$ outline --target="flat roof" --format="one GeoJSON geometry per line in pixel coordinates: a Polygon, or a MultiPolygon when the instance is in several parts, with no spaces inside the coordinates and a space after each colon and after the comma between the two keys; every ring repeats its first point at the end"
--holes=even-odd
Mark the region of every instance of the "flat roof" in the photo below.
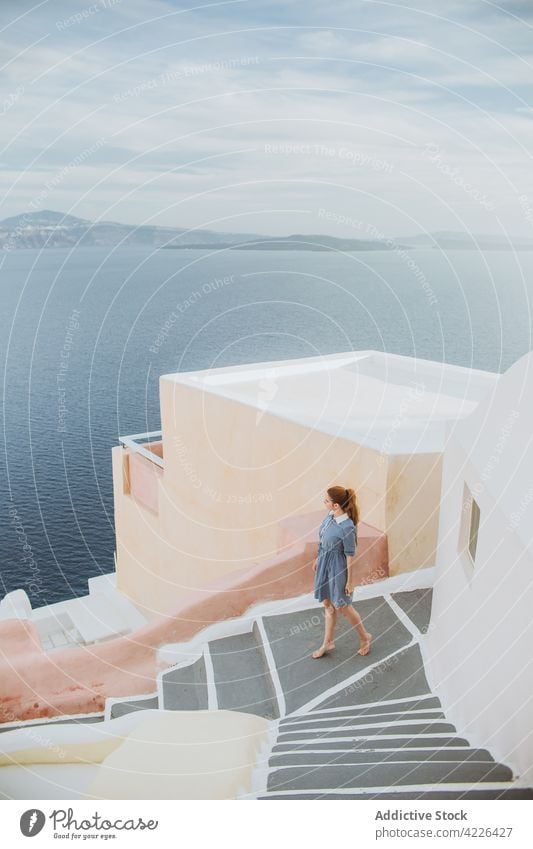
{"type": "Polygon", "coordinates": [[[424,453],[442,452],[446,439],[447,424],[470,414],[484,395],[500,378],[500,374],[417,358],[370,350],[339,353],[317,357],[258,363],[163,375],[163,379],[195,387],[202,391],[230,399],[257,409],[261,418],[267,414],[371,447],[385,454],[424,453]]]}

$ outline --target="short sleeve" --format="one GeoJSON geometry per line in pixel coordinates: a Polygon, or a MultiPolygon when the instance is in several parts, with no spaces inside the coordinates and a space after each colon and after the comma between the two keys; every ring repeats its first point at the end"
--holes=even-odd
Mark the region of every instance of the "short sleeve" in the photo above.
{"type": "Polygon", "coordinates": [[[347,521],[340,524],[342,531],[344,553],[348,556],[355,554],[357,546],[356,531],[355,525],[352,523],[347,521]],[[343,524],[348,527],[343,528],[343,524]]]}

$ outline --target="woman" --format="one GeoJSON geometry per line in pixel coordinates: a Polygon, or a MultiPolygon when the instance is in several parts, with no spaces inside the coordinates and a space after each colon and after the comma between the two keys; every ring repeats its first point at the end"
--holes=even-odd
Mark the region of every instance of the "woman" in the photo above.
{"type": "Polygon", "coordinates": [[[333,638],[336,625],[338,609],[357,631],[360,639],[359,655],[368,655],[372,636],[364,627],[360,616],[353,607],[351,595],[353,591],[352,571],[357,543],[358,510],[354,490],[334,485],[326,491],[324,502],[329,511],[320,526],[318,556],[313,566],[315,574],[315,597],[325,605],[325,634],[322,646],[312,654],[313,658],[318,659],[336,647],[333,638]]]}

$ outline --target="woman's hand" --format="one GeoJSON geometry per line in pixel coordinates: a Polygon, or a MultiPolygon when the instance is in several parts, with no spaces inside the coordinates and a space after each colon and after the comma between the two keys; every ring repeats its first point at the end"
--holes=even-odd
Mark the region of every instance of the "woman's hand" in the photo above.
{"type": "Polygon", "coordinates": [[[354,589],[353,584],[350,582],[352,581],[348,581],[345,587],[345,594],[347,595],[351,595],[354,589]]]}
{"type": "Polygon", "coordinates": [[[314,563],[313,561],[312,569],[314,573],[316,573],[317,565],[317,559],[315,559],[314,563]]]}

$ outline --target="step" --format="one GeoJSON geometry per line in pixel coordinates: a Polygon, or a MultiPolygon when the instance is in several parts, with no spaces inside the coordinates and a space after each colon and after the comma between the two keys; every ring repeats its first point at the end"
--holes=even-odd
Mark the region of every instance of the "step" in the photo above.
{"type": "Polygon", "coordinates": [[[422,634],[426,634],[430,623],[433,590],[430,588],[417,589],[391,593],[391,597],[394,602],[399,605],[409,618],[422,634]]]}
{"type": "MultiPolygon", "coordinates": [[[[378,702],[410,697],[415,698],[425,694],[432,696],[425,673],[421,652],[418,644],[414,644],[387,658],[375,670],[370,670],[365,676],[330,695],[313,707],[313,711],[320,712],[327,709],[369,702],[378,702]]],[[[372,658],[372,649],[367,657],[372,658]]],[[[323,662],[323,658],[313,663],[323,662]]]]}
{"type": "Polygon", "coordinates": [[[380,792],[378,787],[373,793],[348,793],[344,794],[332,792],[316,793],[299,793],[295,792],[279,793],[266,793],[256,798],[260,800],[343,800],[347,799],[368,800],[380,799],[385,800],[418,799],[438,800],[457,799],[533,799],[533,789],[509,787],[500,789],[444,790],[436,790],[432,789],[424,790],[392,792],[380,792]]]}
{"type": "Polygon", "coordinates": [[[422,697],[415,699],[410,699],[403,701],[389,701],[375,702],[368,704],[354,704],[323,710],[316,709],[309,713],[292,715],[283,718],[279,723],[286,725],[303,721],[309,721],[311,717],[318,720],[337,716],[348,715],[358,716],[391,713],[398,713],[411,711],[441,709],[441,701],[436,697],[422,697]]]}
{"type": "Polygon", "coordinates": [[[207,679],[204,658],[202,656],[190,665],[175,667],[162,675],[162,703],[160,707],[166,710],[208,710],[207,679]]]}
{"type": "Polygon", "coordinates": [[[158,696],[150,696],[143,699],[126,700],[119,702],[115,702],[111,707],[110,714],[110,718],[113,719],[135,711],[147,709],[155,709],[159,708],[159,701],[158,696]]]}
{"type": "Polygon", "coordinates": [[[446,735],[435,736],[430,734],[426,735],[412,736],[408,735],[403,736],[383,735],[374,737],[366,735],[351,739],[348,744],[346,739],[338,740],[327,740],[323,742],[319,740],[296,741],[280,743],[276,743],[271,751],[275,753],[293,751],[316,750],[336,750],[345,751],[349,748],[350,750],[369,751],[405,748],[429,748],[452,747],[470,748],[468,741],[463,738],[446,735]]]}
{"type": "MultiPolygon", "coordinates": [[[[353,628],[343,617],[339,615],[335,639],[336,647],[334,651],[318,660],[312,659],[311,654],[322,643],[324,628],[324,617],[322,605],[304,610],[262,618],[287,704],[287,713],[291,713],[357,673],[362,672],[410,643],[412,639],[411,633],[405,627],[382,596],[373,598],[359,601],[356,606],[363,619],[365,626],[374,636],[370,653],[364,657],[357,653],[359,642],[353,628]]],[[[361,701],[377,701],[383,698],[397,698],[401,696],[418,695],[429,690],[427,683],[423,686],[415,679],[407,684],[404,676],[394,674],[402,663],[390,661],[390,668],[383,666],[383,674],[372,672],[371,677],[378,685],[384,679],[389,679],[389,695],[368,696],[369,688],[351,689],[350,703],[361,701]],[[399,685],[401,680],[403,684],[400,692],[394,692],[399,685]]]]}
{"type": "Polygon", "coordinates": [[[307,719],[297,722],[286,723],[282,721],[279,727],[280,733],[297,733],[308,730],[319,732],[324,729],[340,727],[355,726],[360,727],[371,724],[377,724],[400,723],[404,721],[445,720],[445,715],[442,711],[437,710],[433,711],[410,711],[402,713],[359,714],[343,713],[333,716],[315,718],[313,714],[307,719]]]}
{"type": "Polygon", "coordinates": [[[400,723],[387,726],[377,724],[370,726],[352,726],[323,730],[319,729],[285,732],[280,732],[278,736],[278,742],[282,743],[302,739],[326,740],[331,738],[348,740],[368,736],[408,734],[410,735],[439,733],[452,734],[457,730],[452,724],[436,720],[435,722],[405,723],[400,723]]]}
{"type": "Polygon", "coordinates": [[[424,750],[410,749],[400,749],[396,751],[333,751],[306,751],[294,750],[283,753],[273,753],[269,760],[269,767],[274,768],[288,766],[330,764],[334,765],[343,764],[361,764],[407,762],[473,762],[494,763],[494,759],[486,749],[473,749],[465,747],[461,748],[444,748],[438,749],[428,748],[424,750]]]}
{"type": "Polygon", "coordinates": [[[393,763],[365,765],[331,765],[311,767],[296,766],[292,768],[284,767],[268,774],[267,790],[309,789],[316,790],[333,790],[340,788],[382,787],[387,790],[392,785],[411,784],[423,784],[432,785],[444,783],[474,783],[488,781],[510,781],[513,777],[512,771],[505,765],[494,763],[448,763],[431,762],[427,763],[393,763]]]}
{"type": "Polygon", "coordinates": [[[69,615],[75,628],[79,633],[84,643],[88,645],[128,633],[132,631],[130,615],[126,615],[124,603],[116,604],[114,598],[107,593],[99,592],[94,592],[89,595],[69,600],[63,603],[63,611],[69,615]]]}
{"type": "Polygon", "coordinates": [[[270,719],[276,719],[279,715],[278,706],[272,681],[262,647],[258,643],[258,634],[257,627],[254,622],[254,630],[249,633],[234,635],[211,641],[209,646],[219,709],[235,710],[254,714],[270,719]]]}

